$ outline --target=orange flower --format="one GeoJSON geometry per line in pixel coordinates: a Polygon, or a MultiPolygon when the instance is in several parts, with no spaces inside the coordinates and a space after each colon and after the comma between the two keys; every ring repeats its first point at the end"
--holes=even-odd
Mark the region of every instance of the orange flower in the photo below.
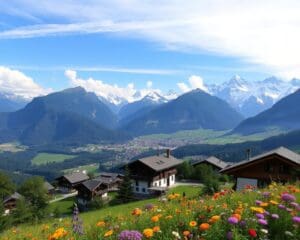
{"type": "Polygon", "coordinates": [[[153,230],[154,233],[156,233],[160,231],[160,227],[158,226],[154,226],[152,230],[153,230]]]}
{"type": "Polygon", "coordinates": [[[238,219],[239,222],[241,219],[241,215],[236,213],[231,216],[234,217],[238,219]]]}
{"type": "Polygon", "coordinates": [[[197,226],[197,222],[195,221],[191,221],[189,224],[189,226],[193,227],[197,226]]]}
{"type": "Polygon", "coordinates": [[[96,226],[99,227],[104,227],[105,226],[105,222],[104,221],[101,221],[97,222],[96,226]]]}
{"type": "Polygon", "coordinates": [[[142,214],[142,210],[138,208],[135,208],[132,213],[132,215],[136,216],[140,216],[142,214]]]}
{"type": "Polygon", "coordinates": [[[172,219],[174,217],[171,215],[169,215],[164,218],[166,219],[172,219]]]}
{"type": "Polygon", "coordinates": [[[190,231],[187,230],[183,232],[183,235],[186,237],[190,235],[190,231]]]}
{"type": "Polygon", "coordinates": [[[153,222],[158,222],[159,221],[159,217],[160,216],[156,215],[152,217],[151,220],[153,222]]]}
{"type": "Polygon", "coordinates": [[[219,215],[215,215],[210,218],[210,222],[214,223],[218,221],[219,219],[220,221],[220,216],[219,215]]]}
{"type": "Polygon", "coordinates": [[[113,230],[111,230],[107,231],[104,235],[104,237],[108,237],[112,235],[113,234],[113,230]]]}
{"type": "Polygon", "coordinates": [[[209,229],[210,227],[211,226],[207,223],[202,223],[199,227],[199,228],[201,231],[205,231],[209,229]]]}
{"type": "Polygon", "coordinates": [[[152,237],[154,232],[153,229],[149,228],[145,229],[144,228],[143,235],[147,238],[151,238],[152,237]]]}

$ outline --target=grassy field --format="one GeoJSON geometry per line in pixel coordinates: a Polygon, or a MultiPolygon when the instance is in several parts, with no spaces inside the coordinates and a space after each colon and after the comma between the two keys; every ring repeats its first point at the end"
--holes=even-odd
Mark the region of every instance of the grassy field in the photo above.
{"type": "Polygon", "coordinates": [[[31,162],[34,165],[43,165],[49,163],[62,162],[68,159],[71,159],[77,156],[75,155],[58,154],[48,153],[40,153],[32,159],[31,162]]]}
{"type": "MultiPolygon", "coordinates": [[[[143,239],[163,240],[188,239],[194,240],[199,239],[213,240],[230,239],[248,240],[253,239],[296,240],[300,239],[299,219],[293,216],[299,216],[298,206],[300,199],[300,189],[298,184],[285,186],[273,184],[267,188],[259,191],[250,188],[242,192],[224,191],[217,193],[212,196],[199,196],[199,187],[182,186],[171,189],[167,196],[168,201],[155,198],[112,207],[107,207],[99,210],[82,213],[79,216],[83,223],[84,235],[74,234],[70,217],[59,219],[49,218],[38,224],[26,224],[15,227],[3,233],[2,238],[7,240],[14,239],[75,239],[79,240],[102,239],[121,239],[117,236],[124,230],[136,230],[144,235],[143,239]],[[186,198],[182,197],[182,192],[186,192],[186,198]],[[190,233],[192,237],[186,238],[190,233]],[[179,237],[174,237],[174,232],[179,237]]],[[[66,201],[60,203],[62,207],[69,208],[70,204],[66,201]]]]}
{"type": "Polygon", "coordinates": [[[95,163],[96,164],[91,164],[79,166],[75,168],[73,168],[62,170],[66,173],[68,173],[76,171],[86,171],[88,173],[97,173],[99,166],[99,164],[95,163]]]}
{"type": "Polygon", "coordinates": [[[179,131],[175,133],[167,134],[155,134],[143,136],[138,139],[145,140],[159,141],[164,140],[185,141],[191,141],[196,143],[209,144],[218,144],[239,143],[247,141],[257,141],[284,133],[278,129],[274,128],[267,131],[268,132],[254,134],[245,136],[237,134],[233,134],[227,135],[230,131],[217,131],[206,129],[191,130],[183,131],[179,131]]]}

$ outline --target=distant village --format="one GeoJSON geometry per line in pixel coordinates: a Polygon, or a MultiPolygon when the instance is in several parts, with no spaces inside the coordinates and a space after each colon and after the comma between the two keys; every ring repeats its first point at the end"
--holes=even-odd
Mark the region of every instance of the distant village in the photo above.
{"type": "MultiPolygon", "coordinates": [[[[54,183],[45,182],[44,186],[47,191],[50,198],[58,194],[65,196],[76,196],[76,202],[83,209],[87,209],[90,202],[97,197],[105,200],[109,200],[108,193],[113,192],[118,192],[124,180],[124,171],[126,167],[129,170],[130,176],[131,189],[136,199],[145,198],[152,196],[162,196],[166,191],[182,182],[178,180],[178,170],[184,161],[174,158],[169,148],[165,152],[133,161],[119,169],[119,172],[102,172],[97,176],[89,176],[84,172],[78,171],[63,175],[55,179],[54,183]]],[[[285,183],[299,180],[300,160],[300,155],[284,147],[280,147],[257,156],[250,156],[243,161],[234,164],[223,161],[214,156],[190,162],[189,163],[192,168],[203,165],[210,166],[216,174],[232,176],[233,184],[233,188],[238,191],[250,186],[254,188],[261,188],[266,186],[273,181],[278,182],[285,183]]],[[[9,214],[16,206],[16,202],[23,196],[17,192],[3,199],[3,203],[5,210],[5,214],[9,214]]],[[[190,179],[186,179],[185,184],[189,184],[190,179]]]]}

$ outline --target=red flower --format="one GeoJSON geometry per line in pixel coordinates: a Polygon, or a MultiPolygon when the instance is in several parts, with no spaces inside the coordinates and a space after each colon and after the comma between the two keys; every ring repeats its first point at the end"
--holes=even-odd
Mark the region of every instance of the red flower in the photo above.
{"type": "Polygon", "coordinates": [[[249,229],[249,231],[248,232],[250,236],[254,238],[257,237],[257,234],[255,230],[253,229],[249,229]]]}

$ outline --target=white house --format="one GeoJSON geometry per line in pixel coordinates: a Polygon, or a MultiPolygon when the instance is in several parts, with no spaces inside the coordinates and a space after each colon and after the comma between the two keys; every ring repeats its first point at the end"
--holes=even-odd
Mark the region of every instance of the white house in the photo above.
{"type": "Polygon", "coordinates": [[[170,155],[170,150],[168,149],[165,154],[164,154],[142,158],[130,163],[128,166],[131,174],[133,191],[137,194],[147,194],[161,192],[165,191],[169,187],[175,184],[175,178],[177,173],[176,168],[182,162],[170,155]]]}

